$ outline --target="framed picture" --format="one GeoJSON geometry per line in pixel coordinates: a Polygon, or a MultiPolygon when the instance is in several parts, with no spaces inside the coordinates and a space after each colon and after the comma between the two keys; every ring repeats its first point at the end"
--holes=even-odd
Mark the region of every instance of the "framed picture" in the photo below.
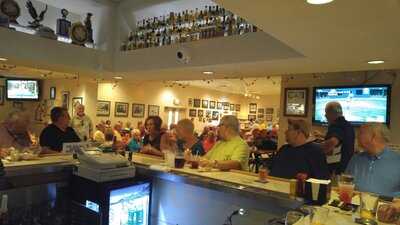
{"type": "Polygon", "coordinates": [[[264,114],[265,111],[264,108],[258,108],[258,114],[264,114]]]}
{"type": "Polygon", "coordinates": [[[148,116],[159,116],[159,114],[160,106],[156,105],[148,105],[148,116]]]}
{"type": "Polygon", "coordinates": [[[197,112],[198,116],[199,117],[203,117],[204,115],[204,111],[202,110],[198,110],[198,114],[197,112]]]}
{"type": "Polygon", "coordinates": [[[249,122],[250,120],[254,120],[252,121],[256,120],[256,115],[250,114],[249,113],[248,118],[249,122]]]}
{"type": "Polygon", "coordinates": [[[274,108],[266,108],[265,113],[266,114],[273,114],[274,110],[274,108]]]}
{"type": "Polygon", "coordinates": [[[218,110],[222,110],[223,107],[223,103],[221,102],[217,102],[217,108],[218,110]]]}
{"type": "Polygon", "coordinates": [[[217,111],[213,111],[212,114],[212,120],[218,120],[219,118],[219,112],[217,111]]]}
{"type": "Polygon", "coordinates": [[[230,105],[229,102],[224,102],[223,105],[223,110],[229,110],[230,105]]]}
{"type": "Polygon", "coordinates": [[[75,114],[75,110],[76,106],[80,105],[78,104],[83,104],[83,97],[73,97],[72,100],[72,118],[75,114]]]}
{"type": "Polygon", "coordinates": [[[188,107],[193,107],[193,100],[194,99],[190,98],[188,100],[188,107]]]}
{"type": "Polygon", "coordinates": [[[264,114],[258,114],[257,117],[258,119],[262,119],[263,121],[264,117],[264,114]]]}
{"type": "Polygon", "coordinates": [[[21,110],[23,109],[23,102],[13,102],[13,108],[21,110]]]}
{"type": "Polygon", "coordinates": [[[197,110],[195,109],[190,109],[189,112],[189,117],[196,117],[197,113],[197,110]]]}
{"type": "Polygon", "coordinates": [[[208,108],[208,100],[202,100],[202,108],[208,108]]]}
{"type": "Polygon", "coordinates": [[[5,91],[5,86],[1,85],[0,88],[0,105],[4,105],[4,97],[5,93],[4,95],[5,91]]]}
{"type": "Polygon", "coordinates": [[[250,103],[249,106],[249,113],[254,114],[258,113],[257,112],[257,104],[255,103],[250,103]]]}
{"type": "Polygon", "coordinates": [[[52,100],[56,99],[56,87],[50,87],[50,99],[52,100]]]}
{"type": "Polygon", "coordinates": [[[308,101],[307,103],[308,97],[308,88],[286,88],[284,98],[285,96],[284,103],[284,115],[287,116],[291,116],[306,117],[307,115],[308,101]]]}
{"type": "Polygon", "coordinates": [[[211,110],[207,110],[206,112],[206,116],[205,114],[206,118],[211,118],[211,114],[212,114],[211,110]]]}
{"type": "Polygon", "coordinates": [[[214,101],[209,101],[209,108],[211,109],[215,109],[216,107],[216,102],[214,101]]]}
{"type": "Polygon", "coordinates": [[[128,117],[129,113],[129,105],[128,103],[120,102],[115,102],[115,106],[114,113],[115,117],[128,117]]]}
{"type": "Polygon", "coordinates": [[[235,111],[235,105],[234,104],[230,104],[230,111],[235,111]]]}
{"type": "Polygon", "coordinates": [[[198,108],[200,108],[201,104],[201,99],[194,99],[193,106],[193,107],[198,108]]]}
{"type": "Polygon", "coordinates": [[[69,97],[70,95],[69,91],[63,91],[61,94],[61,107],[67,109],[68,111],[69,107],[69,97]]]}
{"type": "Polygon", "coordinates": [[[271,115],[267,115],[266,114],[265,119],[267,122],[272,122],[273,116],[271,115]]]}
{"type": "Polygon", "coordinates": [[[111,102],[109,101],[99,101],[97,102],[96,111],[96,116],[106,116],[106,117],[110,116],[110,114],[111,102]]]}
{"type": "Polygon", "coordinates": [[[235,110],[238,112],[240,112],[241,106],[240,108],[240,104],[236,104],[235,106],[235,110]]]}
{"type": "Polygon", "coordinates": [[[143,118],[145,114],[145,105],[143,104],[133,103],[132,106],[132,117],[137,118],[143,118]]]}

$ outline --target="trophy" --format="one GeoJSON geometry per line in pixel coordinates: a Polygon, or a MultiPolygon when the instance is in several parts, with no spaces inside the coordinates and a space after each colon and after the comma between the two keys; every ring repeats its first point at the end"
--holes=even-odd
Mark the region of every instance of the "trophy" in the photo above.
{"type": "Polygon", "coordinates": [[[16,19],[20,16],[20,8],[17,2],[13,0],[3,0],[1,1],[0,2],[0,14],[4,14],[2,15],[0,15],[2,22],[2,24],[8,26],[8,23],[19,24],[18,23],[16,19]],[[8,18],[8,22],[7,21],[4,17],[4,15],[8,18]]]}
{"type": "Polygon", "coordinates": [[[61,11],[62,17],[63,18],[57,19],[57,35],[68,38],[69,36],[69,31],[71,27],[71,22],[66,19],[69,13],[66,9],[62,9],[61,11]]]}
{"type": "Polygon", "coordinates": [[[87,16],[84,22],[88,33],[88,38],[87,42],[92,43],[94,43],[93,36],[93,32],[91,18],[93,14],[91,13],[87,13],[87,16]]]}
{"type": "Polygon", "coordinates": [[[29,22],[30,26],[30,27],[35,29],[40,27],[43,26],[39,23],[43,21],[45,13],[47,12],[48,6],[46,5],[45,9],[38,15],[36,10],[33,4],[30,0],[28,0],[26,3],[26,8],[28,9],[29,13],[33,20],[29,22]]]}

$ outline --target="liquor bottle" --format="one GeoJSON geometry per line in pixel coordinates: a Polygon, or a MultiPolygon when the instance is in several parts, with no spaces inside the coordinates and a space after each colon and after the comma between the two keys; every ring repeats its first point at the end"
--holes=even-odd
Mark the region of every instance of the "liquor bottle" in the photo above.
{"type": "Polygon", "coordinates": [[[2,196],[0,211],[0,225],[8,225],[9,223],[8,206],[8,195],[5,194],[3,195],[2,196]]]}

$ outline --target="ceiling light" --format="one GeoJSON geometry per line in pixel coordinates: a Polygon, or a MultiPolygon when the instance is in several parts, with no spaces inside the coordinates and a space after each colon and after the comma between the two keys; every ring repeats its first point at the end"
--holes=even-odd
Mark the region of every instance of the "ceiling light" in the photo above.
{"type": "Polygon", "coordinates": [[[208,75],[212,75],[215,73],[211,71],[204,71],[203,74],[208,75]]]}
{"type": "Polygon", "coordinates": [[[6,61],[9,60],[5,58],[1,58],[0,56],[0,61],[6,61]]]}
{"type": "Polygon", "coordinates": [[[372,60],[367,62],[369,63],[367,64],[374,64],[372,65],[378,64],[382,64],[386,61],[380,60],[372,60]]]}
{"type": "Polygon", "coordinates": [[[316,5],[326,4],[331,2],[334,0],[307,0],[307,3],[311,4],[316,5]]]}
{"type": "Polygon", "coordinates": [[[115,78],[113,79],[121,80],[124,78],[120,76],[116,76],[112,78],[115,78]]]}

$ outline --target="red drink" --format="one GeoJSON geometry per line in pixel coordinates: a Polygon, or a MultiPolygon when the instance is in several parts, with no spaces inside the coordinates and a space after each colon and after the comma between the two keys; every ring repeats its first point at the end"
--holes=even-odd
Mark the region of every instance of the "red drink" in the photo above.
{"type": "Polygon", "coordinates": [[[191,169],[198,169],[199,167],[199,162],[197,161],[191,161],[191,169]]]}
{"type": "Polygon", "coordinates": [[[339,183],[339,199],[346,204],[351,204],[352,199],[354,190],[354,184],[347,184],[339,183]]]}

